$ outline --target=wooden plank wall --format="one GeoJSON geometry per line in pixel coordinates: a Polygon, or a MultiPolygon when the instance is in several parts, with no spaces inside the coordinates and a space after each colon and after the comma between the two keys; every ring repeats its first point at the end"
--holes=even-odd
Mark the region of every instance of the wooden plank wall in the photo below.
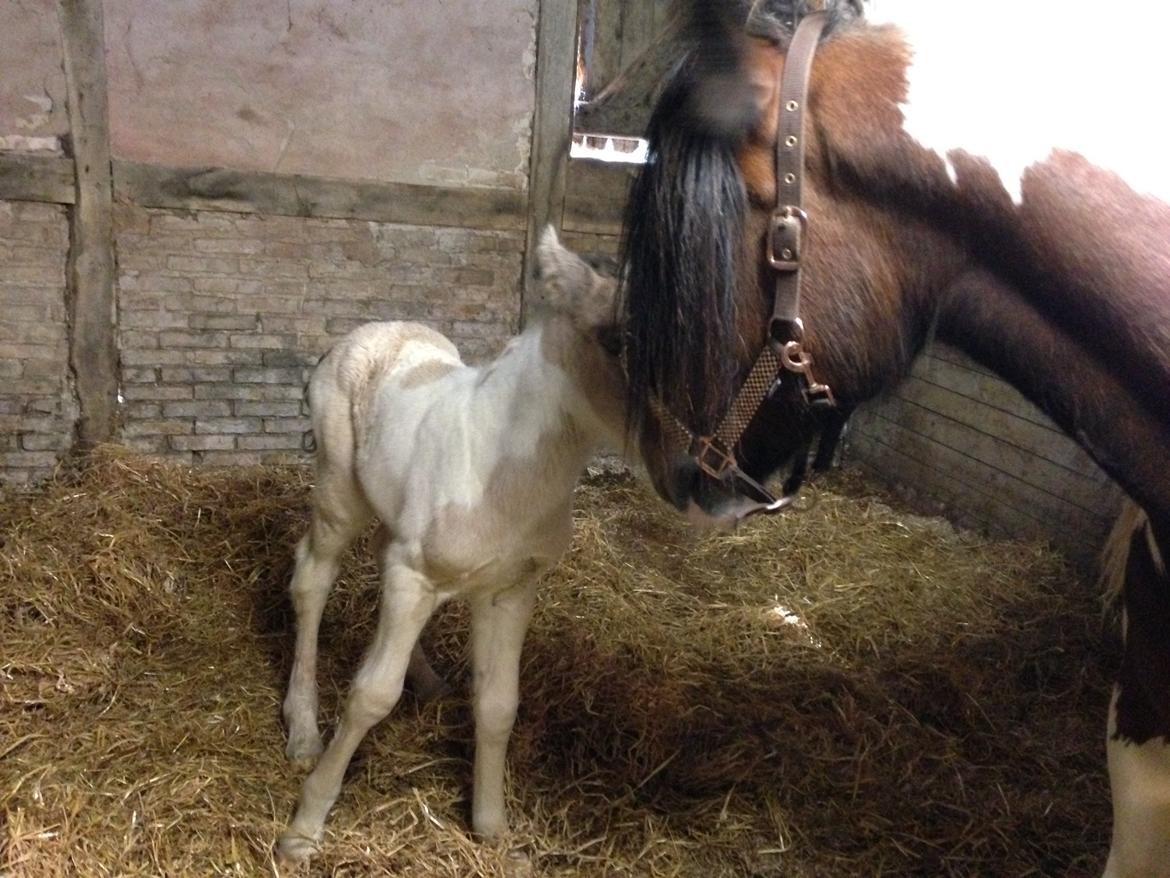
{"type": "Polygon", "coordinates": [[[621,71],[631,66],[650,44],[655,34],[665,27],[670,15],[670,0],[582,0],[579,11],[581,36],[581,54],[585,65],[583,87],[586,98],[593,98],[613,82],[621,71]]]}
{"type": "Polygon", "coordinates": [[[1122,494],[1081,448],[1013,388],[954,349],[937,344],[918,360],[911,375],[890,394],[859,409],[850,427],[844,455],[899,491],[924,511],[944,514],[958,523],[998,535],[1047,539],[1078,563],[1092,563],[1117,512],[1122,494]]]}

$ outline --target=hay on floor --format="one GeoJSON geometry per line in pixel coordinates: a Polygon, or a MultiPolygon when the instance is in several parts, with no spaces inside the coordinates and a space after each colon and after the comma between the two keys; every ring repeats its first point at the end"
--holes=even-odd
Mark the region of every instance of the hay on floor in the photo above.
{"type": "MultiPolygon", "coordinates": [[[[547,581],[525,649],[521,709],[510,750],[509,808],[514,832],[505,844],[479,845],[467,833],[472,725],[467,705],[466,614],[457,604],[442,609],[424,635],[436,665],[454,683],[452,694],[422,706],[409,695],[358,751],[310,874],[358,875],[383,870],[406,876],[728,875],[845,876],[1089,874],[1099,869],[1109,834],[1102,729],[1115,650],[1093,589],[1042,545],[984,539],[897,511],[855,475],[837,475],[821,489],[819,505],[806,514],[750,522],[732,535],[696,535],[637,483],[615,476],[599,477],[578,488],[575,547],[547,581]]],[[[293,641],[285,591],[294,543],[305,524],[310,474],[299,468],[192,470],[102,448],[85,467],[30,494],[8,494],[0,505],[0,875],[275,875],[271,844],[295,806],[301,778],[284,760],[279,708],[293,641]]],[[[337,583],[322,629],[322,722],[330,726],[373,625],[377,574],[360,545],[337,583]]]]}

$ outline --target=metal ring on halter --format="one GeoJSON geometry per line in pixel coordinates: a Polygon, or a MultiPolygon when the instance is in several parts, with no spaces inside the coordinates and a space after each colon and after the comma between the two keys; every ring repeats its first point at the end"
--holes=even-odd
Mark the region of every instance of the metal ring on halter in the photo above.
{"type": "Polygon", "coordinates": [[[777,354],[789,341],[804,342],[804,327],[802,319],[798,317],[789,319],[773,316],[769,323],[768,332],[768,343],[777,354]]]}
{"type": "Polygon", "coordinates": [[[795,499],[795,495],[784,495],[770,503],[757,503],[738,512],[735,519],[737,523],[760,514],[767,515],[776,514],[791,506],[795,499]]]}
{"type": "Polygon", "coordinates": [[[785,369],[789,371],[802,374],[807,371],[812,362],[811,357],[803,351],[800,341],[793,340],[785,344],[780,353],[780,360],[785,369]]]}
{"type": "Polygon", "coordinates": [[[808,489],[808,494],[786,494],[769,503],[757,503],[746,508],[737,514],[736,521],[738,522],[757,515],[771,515],[787,510],[793,512],[801,513],[809,511],[817,505],[820,496],[815,490],[808,489]]]}

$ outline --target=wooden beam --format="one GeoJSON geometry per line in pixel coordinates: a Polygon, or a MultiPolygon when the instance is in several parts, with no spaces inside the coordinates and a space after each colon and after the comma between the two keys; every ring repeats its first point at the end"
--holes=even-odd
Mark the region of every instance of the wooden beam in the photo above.
{"type": "Polygon", "coordinates": [[[535,108],[534,114],[529,177],[529,197],[522,311],[522,323],[538,293],[533,274],[535,247],[545,226],[551,224],[559,231],[562,224],[565,193],[565,181],[572,135],[573,95],[576,73],[578,0],[540,0],[537,33],[535,108]]]}
{"type": "Polygon", "coordinates": [[[515,190],[482,188],[451,188],[427,185],[373,182],[354,182],[318,177],[213,168],[175,168],[126,162],[114,162],[114,182],[117,201],[145,207],[224,211],[275,215],[355,219],[368,221],[509,231],[525,229],[523,193],[515,190]]]}
{"type": "MultiPolygon", "coordinates": [[[[224,211],[276,215],[354,219],[366,221],[510,231],[526,229],[524,194],[517,190],[482,188],[455,188],[427,185],[372,182],[352,182],[330,178],[211,168],[180,168],[116,161],[112,162],[114,199],[135,206],[171,209],[224,211]]],[[[64,157],[0,153],[0,200],[32,201],[72,205],[76,202],[75,161],[64,157]]]]}
{"type": "Polygon", "coordinates": [[[63,204],[73,204],[75,200],[75,184],[74,163],[72,159],[51,155],[8,153],[0,152],[0,200],[29,201],[63,204]]]}
{"type": "Polygon", "coordinates": [[[591,99],[598,94],[615,79],[621,68],[622,34],[622,0],[584,0],[589,6],[590,15],[588,19],[591,31],[590,51],[585,58],[585,98],[591,99]]]}
{"type": "MultiPolygon", "coordinates": [[[[640,136],[644,133],[653,104],[670,69],[681,59],[687,48],[681,29],[681,19],[675,15],[668,15],[648,43],[644,43],[637,54],[623,62],[621,70],[611,77],[599,93],[588,95],[589,101],[577,110],[576,127],[578,131],[630,136],[640,136]]],[[[646,21],[640,20],[643,27],[646,21]]]]}
{"type": "Polygon", "coordinates": [[[579,158],[571,161],[568,170],[563,218],[564,229],[579,233],[613,235],[620,234],[624,207],[630,182],[636,170],[635,165],[611,163],[579,158]]]}
{"type": "Polygon", "coordinates": [[[69,323],[70,363],[79,403],[78,439],[83,447],[113,438],[117,406],[118,368],[115,338],[113,223],[113,204],[102,0],[60,0],[58,10],[61,29],[75,177],[74,207],[71,212],[71,242],[66,275],[69,323]]]}
{"type": "Polygon", "coordinates": [[[656,34],[666,29],[670,26],[672,21],[680,12],[680,6],[672,0],[653,0],[653,16],[654,30],[656,34]]]}

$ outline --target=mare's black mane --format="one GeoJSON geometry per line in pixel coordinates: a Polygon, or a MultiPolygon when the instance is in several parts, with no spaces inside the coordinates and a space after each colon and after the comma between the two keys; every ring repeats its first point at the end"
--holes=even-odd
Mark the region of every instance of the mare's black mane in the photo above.
{"type": "Polygon", "coordinates": [[[723,126],[708,126],[695,114],[695,62],[688,58],[677,68],[660,97],[648,125],[649,157],[632,184],[626,207],[621,258],[623,267],[622,306],[627,335],[625,348],[631,422],[643,412],[655,392],[671,410],[690,422],[691,429],[708,430],[712,425],[709,401],[723,399],[734,375],[734,334],[736,330],[736,277],[748,197],[734,156],[738,134],[729,136],[723,126]]]}
{"type": "Polygon", "coordinates": [[[864,16],[863,0],[826,0],[820,3],[807,0],[759,0],[753,3],[749,0],[735,0],[730,5],[741,22],[746,22],[746,31],[755,36],[768,37],[784,44],[790,40],[797,22],[811,11],[822,6],[827,14],[825,36],[830,35],[837,27],[864,16]]]}
{"type": "MultiPolygon", "coordinates": [[[[689,5],[686,27],[691,48],[668,77],[648,123],[649,159],[633,183],[626,206],[622,247],[623,285],[621,306],[627,329],[626,349],[631,429],[655,393],[694,430],[709,431],[735,390],[737,350],[743,345],[736,335],[737,268],[743,253],[747,198],[735,152],[756,120],[754,101],[741,66],[747,32],[785,43],[791,35],[791,25],[808,10],[809,0],[697,0],[689,5]]],[[[860,16],[862,0],[826,0],[829,19],[826,35],[860,16]]]]}

